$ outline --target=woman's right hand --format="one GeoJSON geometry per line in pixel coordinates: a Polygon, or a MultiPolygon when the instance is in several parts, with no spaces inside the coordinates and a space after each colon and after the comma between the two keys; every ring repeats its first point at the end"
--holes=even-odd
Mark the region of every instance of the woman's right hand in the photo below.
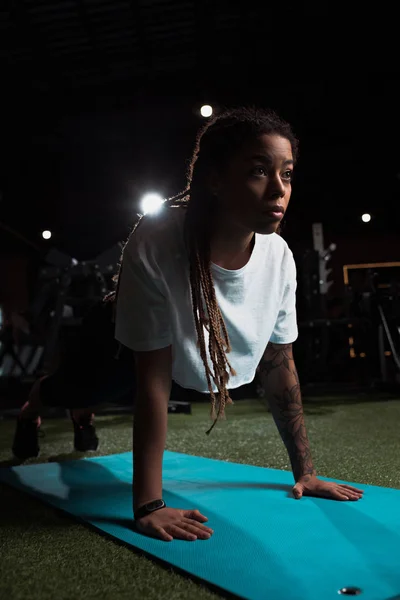
{"type": "Polygon", "coordinates": [[[164,541],[172,541],[174,538],[189,541],[194,541],[197,539],[209,539],[213,533],[213,530],[201,524],[209,520],[197,510],[184,510],[165,507],[141,518],[135,521],[137,530],[151,537],[155,537],[164,541]]]}

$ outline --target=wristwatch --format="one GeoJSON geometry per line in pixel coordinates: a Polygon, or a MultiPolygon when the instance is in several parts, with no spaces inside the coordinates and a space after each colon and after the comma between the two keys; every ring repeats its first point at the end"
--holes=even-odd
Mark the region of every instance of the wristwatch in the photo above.
{"type": "Polygon", "coordinates": [[[161,499],[157,499],[142,506],[137,510],[135,511],[134,515],[134,519],[137,520],[143,517],[156,511],[166,507],[165,502],[161,499]]]}

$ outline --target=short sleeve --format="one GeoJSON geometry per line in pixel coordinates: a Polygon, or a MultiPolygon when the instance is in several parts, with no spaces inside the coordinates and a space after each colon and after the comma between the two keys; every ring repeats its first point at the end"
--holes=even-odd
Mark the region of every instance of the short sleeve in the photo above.
{"type": "Polygon", "coordinates": [[[285,274],[286,284],[281,305],[271,338],[269,342],[280,344],[290,344],[297,340],[298,334],[296,307],[296,300],[297,278],[296,267],[292,252],[288,249],[289,254],[286,267],[285,274]]]}
{"type": "Polygon", "coordinates": [[[170,325],[169,311],[167,301],[156,281],[146,269],[144,263],[135,250],[135,245],[130,239],[124,251],[121,267],[117,298],[115,338],[122,344],[135,351],[150,351],[163,348],[172,344],[172,337],[170,325]]]}

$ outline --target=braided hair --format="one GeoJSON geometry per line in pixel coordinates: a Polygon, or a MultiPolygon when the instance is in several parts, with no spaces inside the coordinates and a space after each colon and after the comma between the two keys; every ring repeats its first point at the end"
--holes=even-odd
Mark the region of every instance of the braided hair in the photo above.
{"type": "MultiPolygon", "coordinates": [[[[186,209],[185,220],[185,239],[190,269],[190,282],[193,314],[197,337],[197,343],[204,366],[211,402],[211,417],[214,421],[207,434],[211,432],[217,421],[225,416],[225,405],[232,403],[227,387],[230,375],[235,375],[227,357],[231,349],[230,342],[226,326],[216,298],[211,268],[210,247],[210,224],[215,214],[218,199],[211,191],[209,185],[209,177],[212,171],[221,172],[235,154],[242,148],[244,144],[265,134],[275,134],[288,139],[291,144],[294,162],[298,154],[298,142],[289,125],[285,122],[273,111],[255,108],[239,108],[223,112],[208,122],[199,132],[187,175],[187,187],[183,192],[165,201],[165,205],[171,208],[181,207],[186,209]],[[210,364],[207,356],[205,330],[209,333],[208,346],[210,364]],[[217,388],[217,393],[213,392],[212,380],[217,388]]],[[[135,230],[143,217],[135,225],[135,230]]]]}

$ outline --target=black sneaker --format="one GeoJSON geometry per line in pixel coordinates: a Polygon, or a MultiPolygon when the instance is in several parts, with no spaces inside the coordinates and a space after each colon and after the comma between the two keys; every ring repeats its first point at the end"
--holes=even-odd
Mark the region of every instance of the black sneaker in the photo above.
{"type": "Polygon", "coordinates": [[[80,452],[96,451],[99,444],[99,440],[96,434],[96,431],[91,419],[83,419],[78,422],[71,415],[71,419],[73,423],[74,429],[74,449],[80,452]]]}
{"type": "Polygon", "coordinates": [[[20,460],[26,460],[29,458],[38,457],[40,450],[38,441],[40,425],[41,424],[40,419],[24,419],[18,416],[12,449],[12,451],[15,457],[20,460]]]}

